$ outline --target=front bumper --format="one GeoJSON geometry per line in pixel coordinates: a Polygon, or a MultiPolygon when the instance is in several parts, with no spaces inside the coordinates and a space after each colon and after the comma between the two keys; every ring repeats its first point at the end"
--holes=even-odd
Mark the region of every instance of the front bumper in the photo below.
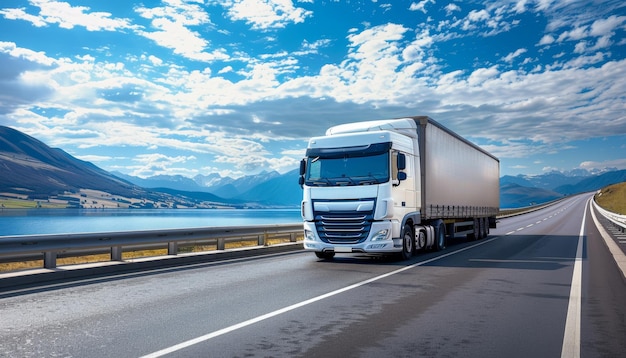
{"type": "MultiPolygon", "coordinates": [[[[393,223],[388,221],[382,222],[373,222],[371,228],[368,238],[361,243],[349,244],[334,244],[321,241],[316,230],[315,222],[304,222],[305,235],[303,244],[305,250],[320,252],[351,253],[384,254],[398,253],[402,251],[402,243],[400,238],[393,238],[394,234],[399,232],[398,225],[393,225],[393,223]],[[387,238],[383,240],[372,240],[373,237],[382,230],[388,230],[387,238]]],[[[399,234],[394,235],[399,237],[399,234]]]]}

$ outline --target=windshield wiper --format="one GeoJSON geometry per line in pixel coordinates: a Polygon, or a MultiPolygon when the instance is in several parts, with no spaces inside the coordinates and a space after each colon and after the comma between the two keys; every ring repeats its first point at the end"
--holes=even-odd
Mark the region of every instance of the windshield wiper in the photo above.
{"type": "Polygon", "coordinates": [[[364,175],[358,177],[363,179],[358,180],[358,185],[376,184],[380,184],[381,182],[379,179],[372,175],[364,175]]]}
{"type": "Polygon", "coordinates": [[[335,181],[335,185],[341,186],[348,185],[356,185],[356,183],[351,177],[341,176],[343,177],[333,178],[335,181]]]}
{"type": "Polygon", "coordinates": [[[327,185],[328,186],[332,185],[331,181],[327,178],[316,178],[315,180],[311,180],[307,181],[309,183],[313,185],[319,186],[323,185],[327,185]]]}

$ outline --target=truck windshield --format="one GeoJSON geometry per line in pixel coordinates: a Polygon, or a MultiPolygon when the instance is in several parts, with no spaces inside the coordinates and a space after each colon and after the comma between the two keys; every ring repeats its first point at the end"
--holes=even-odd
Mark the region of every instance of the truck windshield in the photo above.
{"type": "Polygon", "coordinates": [[[388,148],[381,152],[382,147],[378,150],[369,150],[364,152],[337,151],[325,150],[318,153],[310,151],[307,161],[307,169],[305,177],[306,184],[310,186],[334,186],[357,185],[369,185],[383,183],[389,181],[390,164],[388,148]]]}

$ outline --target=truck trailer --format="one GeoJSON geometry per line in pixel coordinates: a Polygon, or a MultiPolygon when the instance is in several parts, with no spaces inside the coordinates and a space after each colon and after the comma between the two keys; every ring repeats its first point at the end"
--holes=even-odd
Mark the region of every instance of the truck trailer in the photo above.
{"type": "Polygon", "coordinates": [[[301,161],[299,182],[303,189],[301,212],[304,223],[304,249],[314,252],[319,259],[332,259],[336,253],[356,253],[378,255],[397,255],[407,260],[419,250],[444,250],[448,238],[461,236],[471,239],[486,238],[490,228],[495,228],[499,205],[499,159],[425,115],[401,118],[344,124],[329,128],[324,135],[309,140],[305,158],[301,161]]]}

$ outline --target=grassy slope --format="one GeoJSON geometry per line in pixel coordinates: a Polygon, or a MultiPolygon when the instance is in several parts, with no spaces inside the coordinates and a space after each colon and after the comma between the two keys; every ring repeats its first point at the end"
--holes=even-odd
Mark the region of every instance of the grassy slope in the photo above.
{"type": "Polygon", "coordinates": [[[621,183],[615,184],[609,186],[602,189],[599,194],[596,194],[596,201],[600,206],[606,210],[622,215],[626,215],[626,181],[621,183]]]}

